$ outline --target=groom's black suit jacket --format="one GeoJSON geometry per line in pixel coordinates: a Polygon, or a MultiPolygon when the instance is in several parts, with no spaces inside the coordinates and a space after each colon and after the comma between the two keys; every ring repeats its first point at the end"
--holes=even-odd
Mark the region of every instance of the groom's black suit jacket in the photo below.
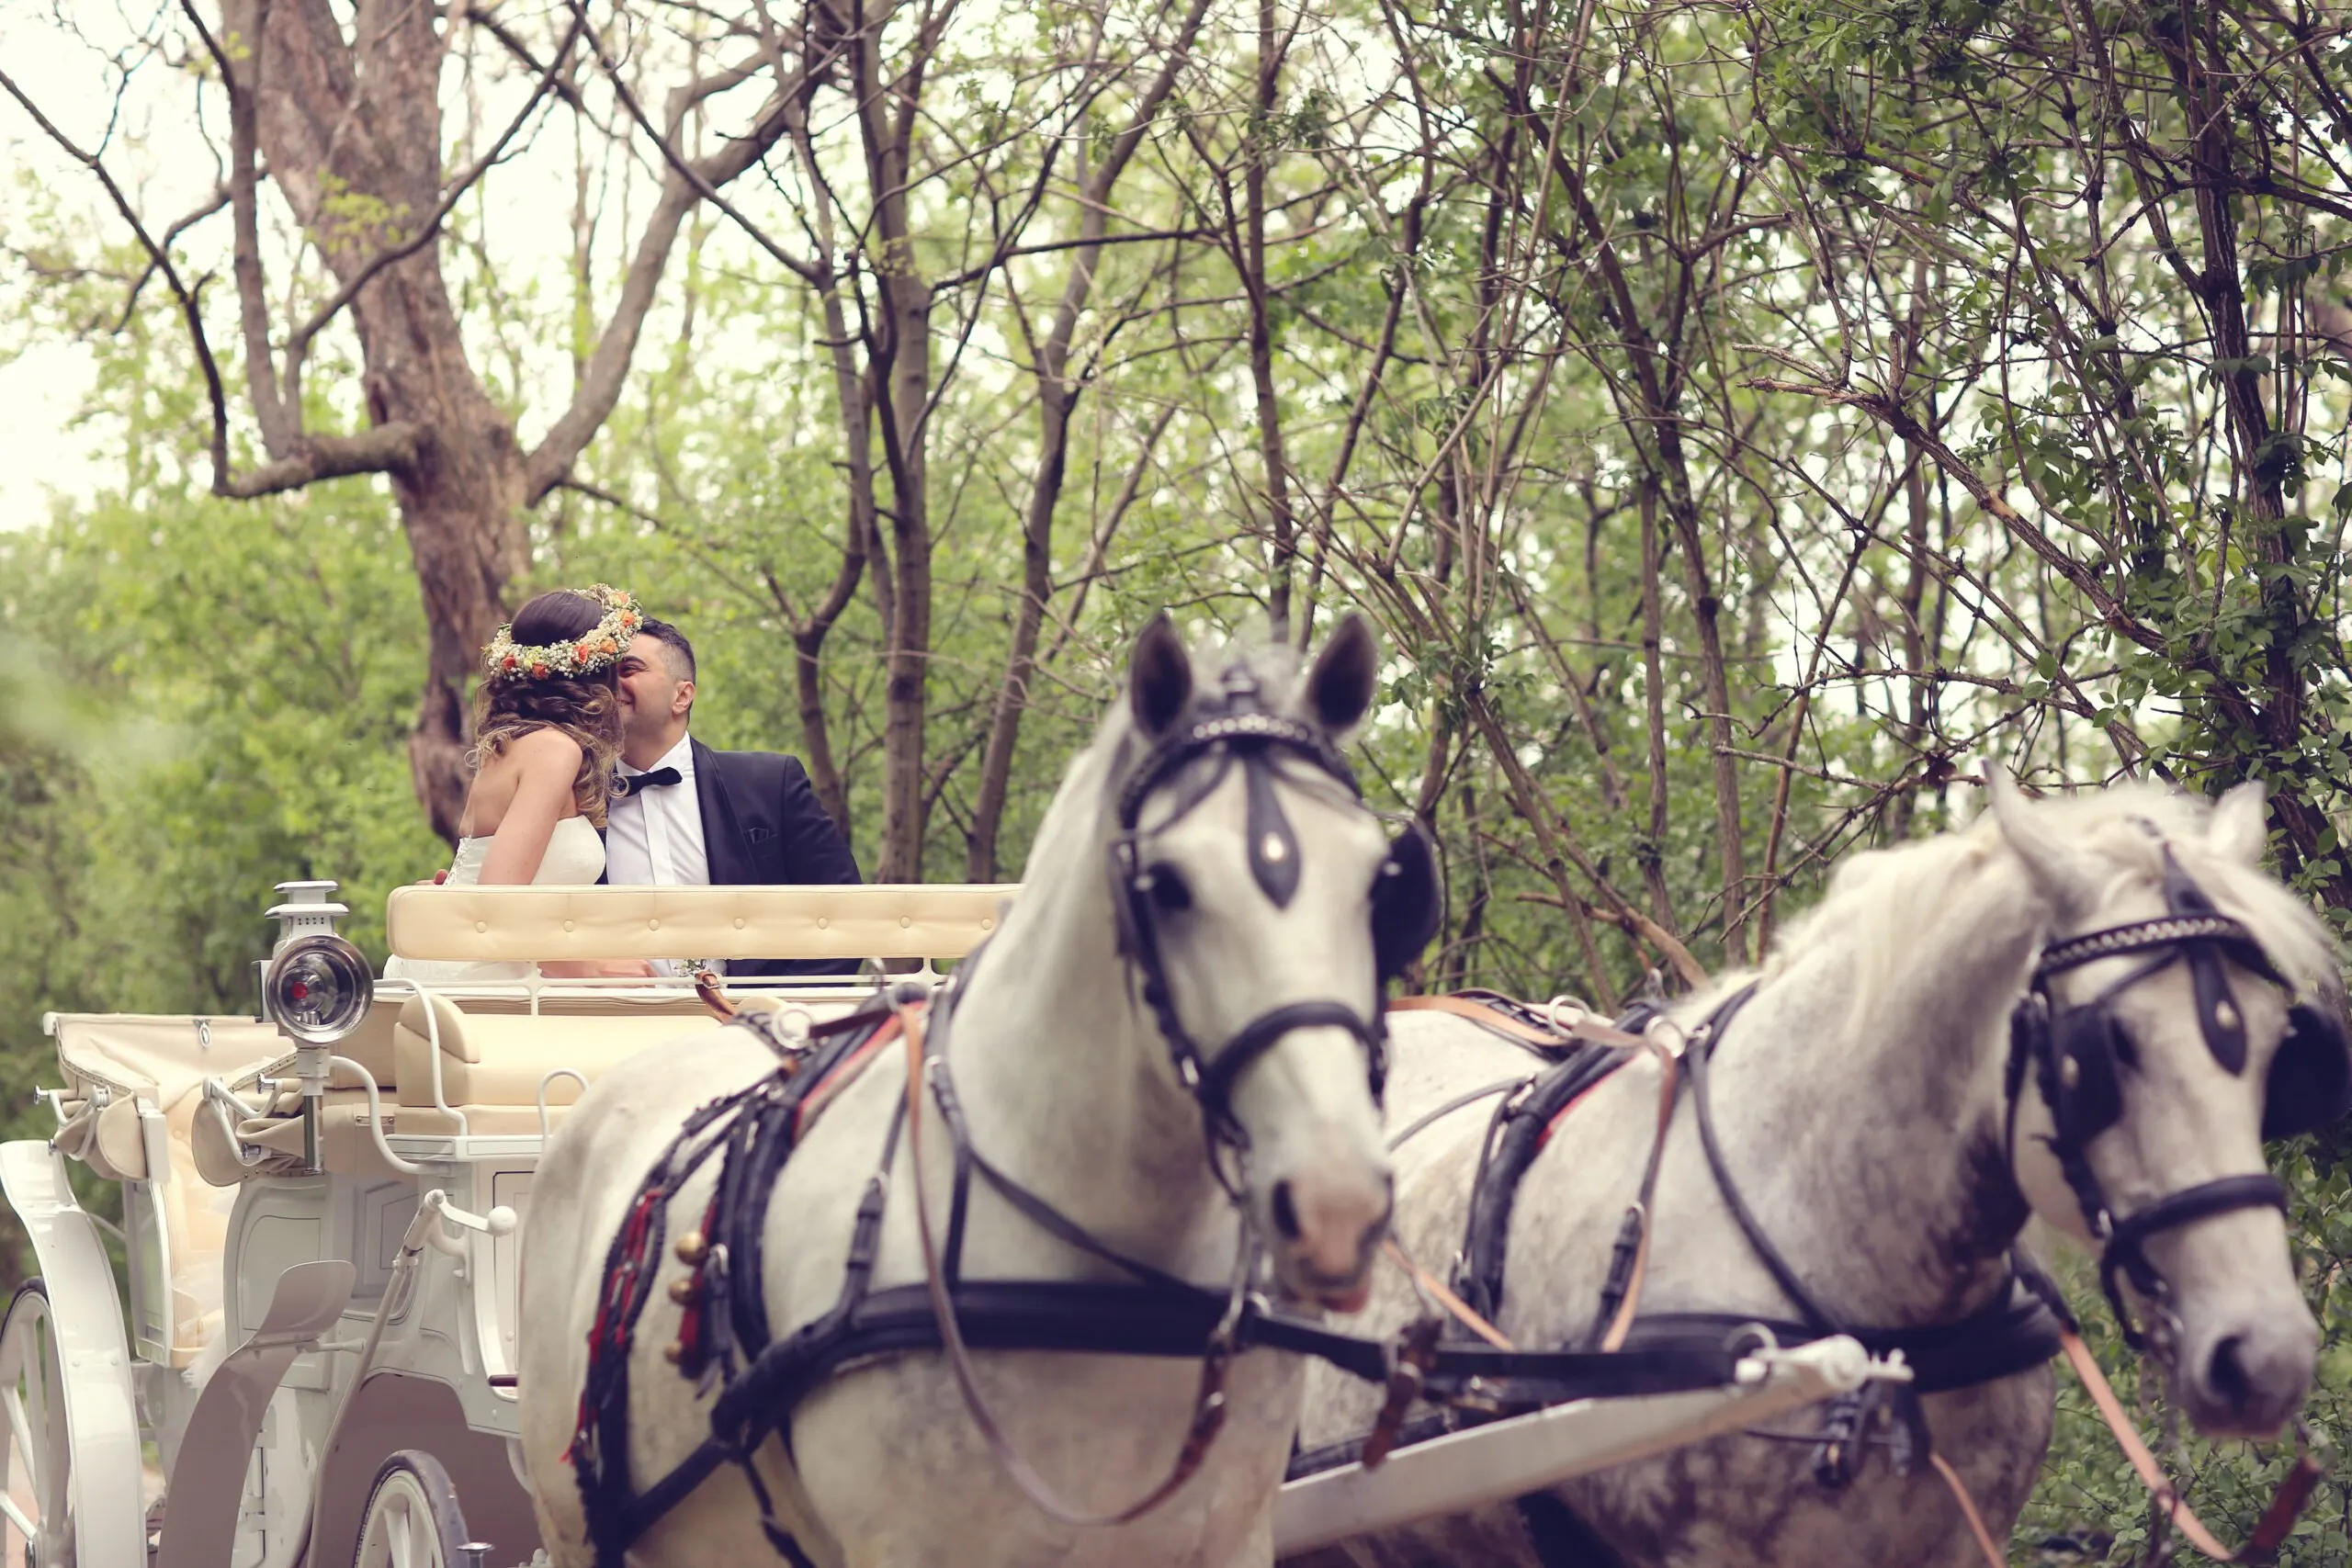
{"type": "MultiPolygon", "coordinates": [[[[847,842],[813,790],[801,761],[790,756],[767,752],[717,751],[694,739],[691,745],[707,862],[712,885],[855,885],[863,881],[847,842]]],[[[730,960],[726,967],[729,976],[746,977],[837,973],[857,965],[828,961],[730,960]]]]}

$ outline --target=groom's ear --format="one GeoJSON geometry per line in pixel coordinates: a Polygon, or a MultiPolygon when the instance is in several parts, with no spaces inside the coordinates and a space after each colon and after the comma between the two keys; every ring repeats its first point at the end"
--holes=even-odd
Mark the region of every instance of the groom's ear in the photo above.
{"type": "Polygon", "coordinates": [[[696,692],[695,683],[691,678],[679,682],[673,698],[673,714],[677,716],[689,716],[696,692]]]}

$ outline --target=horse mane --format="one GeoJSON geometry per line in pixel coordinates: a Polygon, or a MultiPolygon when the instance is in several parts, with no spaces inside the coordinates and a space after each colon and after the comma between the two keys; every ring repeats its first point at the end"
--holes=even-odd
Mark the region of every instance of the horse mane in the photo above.
{"type": "MultiPolygon", "coordinates": [[[[2209,839],[2212,803],[2161,784],[2136,781],[2034,800],[2028,808],[2056,822],[2062,836],[2111,879],[2097,892],[2103,903],[2127,880],[2160,883],[2165,846],[2216,906],[2245,925],[2279,971],[2300,987],[2341,990],[2335,945],[2324,925],[2302,899],[2265,871],[2216,850],[2209,839]]],[[[1998,866],[2009,846],[1989,810],[1963,829],[1851,855],[1836,869],[1821,901],[1785,928],[1759,972],[1768,978],[1825,951],[1837,951],[1850,966],[1851,1016],[1864,1016],[1906,967],[1918,963],[1920,936],[1955,906],[1957,886],[1998,866]]],[[[1706,989],[1705,1006],[1749,976],[1745,971],[1706,989]]]]}

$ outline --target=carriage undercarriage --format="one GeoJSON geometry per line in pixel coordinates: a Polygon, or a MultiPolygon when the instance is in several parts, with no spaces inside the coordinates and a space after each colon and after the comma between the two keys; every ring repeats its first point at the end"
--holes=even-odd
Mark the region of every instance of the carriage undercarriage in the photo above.
{"type": "MultiPolygon", "coordinates": [[[[8,1417],[0,1497],[8,1550],[34,1568],[292,1568],[293,1563],[514,1568],[539,1548],[515,1437],[516,1241],[543,1139],[590,1079],[628,1054],[717,1022],[684,980],[425,985],[359,977],[341,1034],[318,1018],[320,998],[277,1001],[271,1019],[51,1015],[64,1087],[44,1092],[59,1121],[53,1138],[0,1145],[0,1188],[30,1237],[40,1277],[19,1291],[0,1330],[0,1400],[8,1417]],[[119,1230],[76,1200],[68,1162],[121,1187],[119,1230]],[[108,1239],[125,1255],[128,1301],[119,1290],[108,1239]]],[[[395,894],[390,928],[395,951],[424,960],[495,962],[534,957],[794,957],[924,961],[961,957],[993,928],[1009,887],[471,889],[395,894]]],[[[1289,1484],[1277,1508],[1277,1546],[1284,1553],[1521,1492],[1740,1427],[1901,1373],[1842,1337],[1782,1350],[1764,1338],[1721,1387],[1562,1404],[1396,1448],[1376,1469],[1352,1462],[1289,1484]]],[[[853,1010],[874,986],[846,979],[729,988],[799,1031],[853,1010]]],[[[279,952],[332,928],[331,885],[287,885],[279,952]]]]}

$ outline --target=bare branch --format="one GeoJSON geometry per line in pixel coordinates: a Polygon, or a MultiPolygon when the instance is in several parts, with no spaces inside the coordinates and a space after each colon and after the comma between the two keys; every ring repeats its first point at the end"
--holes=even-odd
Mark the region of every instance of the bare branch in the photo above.
{"type": "MultiPolygon", "coordinates": [[[[782,250],[717,191],[759,160],[787,130],[792,95],[783,84],[766,102],[752,127],[698,164],[689,162],[648,121],[586,17],[583,6],[573,0],[575,22],[631,115],[660,146],[670,169],[658,207],[646,222],[615,308],[567,407],[528,457],[525,500],[535,505],[568,470],[616,405],[638,340],[680,228],[696,202],[709,200],[739,223],[762,247],[806,281],[820,285],[821,275],[812,265],[782,250]]],[[[701,97],[747,78],[747,73],[731,73],[674,90],[671,105],[673,124],[701,97]]]]}
{"type": "MultiPolygon", "coordinates": [[[[435,239],[446,218],[468,191],[504,157],[505,150],[552,91],[583,28],[577,17],[542,73],[532,94],[489,150],[450,185],[428,219],[406,240],[379,253],[345,277],[340,288],[302,323],[289,338],[286,351],[286,384],[289,402],[299,404],[301,370],[311,341],[384,269],[414,254],[435,239]]],[[[291,411],[299,420],[299,405],[291,411]]]]}
{"type": "Polygon", "coordinates": [[[54,124],[5,71],[0,69],[0,88],[17,101],[54,143],[97,178],[117,209],[149,256],[150,264],[162,273],[181,309],[205,378],[211,422],[210,449],[217,490],[226,481],[229,469],[226,402],[220,376],[203,328],[199,301],[194,289],[184,283],[164,247],[151,236],[120,187],[97,154],[82,150],[54,124]]]}
{"type": "Polygon", "coordinates": [[[247,499],[300,489],[318,480],[366,473],[396,472],[413,466],[426,444],[426,434],[413,424],[397,422],[372,427],[350,435],[304,434],[300,452],[290,457],[269,462],[245,473],[227,476],[214,485],[215,493],[235,499],[247,499]]]}

